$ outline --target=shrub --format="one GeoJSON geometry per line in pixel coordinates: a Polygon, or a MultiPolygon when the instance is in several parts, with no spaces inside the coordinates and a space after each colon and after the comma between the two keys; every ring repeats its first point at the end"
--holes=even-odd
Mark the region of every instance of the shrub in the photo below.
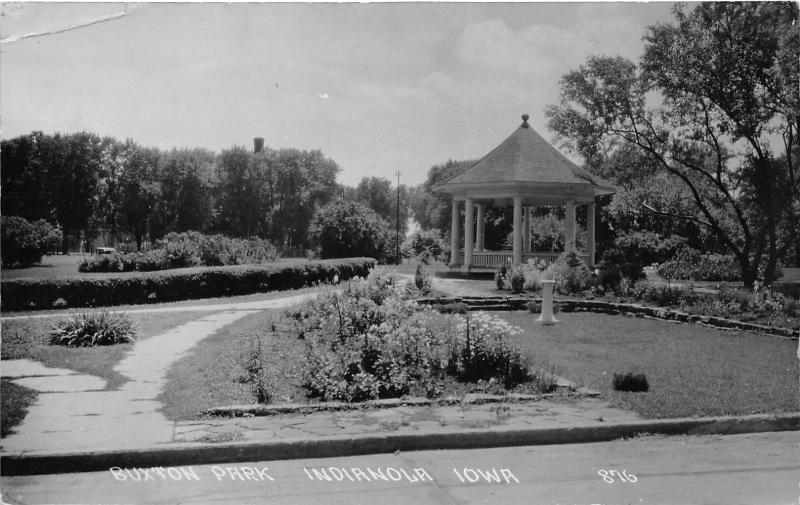
{"type": "Polygon", "coordinates": [[[404,257],[409,258],[414,257],[424,264],[429,264],[431,260],[438,261],[445,261],[449,255],[449,250],[438,231],[434,230],[417,230],[406,239],[402,246],[402,252],[404,257]]]}
{"type": "Polygon", "coordinates": [[[458,337],[455,341],[456,346],[450,366],[462,380],[472,381],[496,379],[508,388],[530,378],[526,361],[520,350],[509,343],[505,336],[520,333],[521,329],[513,326],[496,316],[479,312],[473,318],[467,317],[464,323],[456,328],[458,337]]]}
{"type": "Polygon", "coordinates": [[[243,382],[249,384],[250,388],[258,403],[270,403],[274,397],[275,387],[274,380],[269,371],[269,367],[266,366],[267,360],[265,354],[266,351],[261,338],[253,335],[250,339],[250,347],[240,358],[243,367],[247,375],[239,379],[243,382]]]}
{"type": "Polygon", "coordinates": [[[2,230],[2,240],[0,247],[2,254],[2,264],[5,269],[15,266],[28,266],[40,263],[42,256],[59,248],[62,238],[62,233],[60,229],[54,227],[44,220],[39,220],[35,222],[30,222],[21,217],[13,216],[1,216],[0,223],[2,230]]]}
{"type": "Polygon", "coordinates": [[[494,280],[496,284],[496,289],[501,290],[506,289],[506,283],[507,269],[504,265],[496,271],[494,276],[494,280]]]}
{"type": "Polygon", "coordinates": [[[611,290],[617,290],[624,279],[631,282],[635,282],[646,277],[645,276],[643,265],[639,258],[617,247],[612,247],[604,252],[598,265],[599,275],[599,283],[604,289],[611,290]]]}
{"type": "Polygon", "coordinates": [[[268,241],[257,238],[246,239],[230,238],[223,235],[206,235],[193,231],[182,233],[170,233],[156,243],[154,249],[142,252],[118,253],[93,257],[82,260],[78,271],[86,272],[151,271],[191,267],[200,265],[211,266],[221,266],[245,264],[260,264],[274,261],[277,256],[276,248],[268,241]]]}
{"type": "Polygon", "coordinates": [[[123,313],[112,313],[105,310],[100,312],[90,313],[86,312],[74,315],[71,319],[57,323],[51,332],[50,343],[54,345],[59,345],[71,347],[86,347],[112,345],[120,343],[130,343],[135,341],[135,334],[132,321],[123,313]]]}
{"type": "Polygon", "coordinates": [[[429,295],[431,292],[431,284],[430,275],[423,270],[421,264],[419,264],[416,269],[414,280],[414,287],[416,288],[417,292],[423,295],[429,295]]]}
{"type": "Polygon", "coordinates": [[[545,272],[544,278],[549,278],[555,280],[555,290],[564,295],[582,293],[597,285],[597,281],[587,267],[580,259],[575,252],[562,254],[557,261],[549,266],[545,272]]]}
{"type": "Polygon", "coordinates": [[[800,313],[800,302],[796,299],[787,297],[784,301],[783,306],[783,311],[787,316],[792,317],[797,317],[800,313]]]}
{"type": "Polygon", "coordinates": [[[614,245],[622,254],[628,262],[634,262],[645,266],[666,261],[674,257],[679,250],[686,246],[687,239],[676,235],[665,237],[658,233],[645,231],[639,231],[623,234],[615,239],[614,245]]]}
{"type": "Polygon", "coordinates": [[[736,281],[741,280],[741,270],[735,257],[729,255],[711,254],[703,254],[696,250],[688,247],[680,250],[674,259],[664,262],[657,270],[657,274],[666,279],[682,279],[704,281],[736,281]]]}
{"type": "Polygon", "coordinates": [[[128,273],[98,278],[77,277],[52,279],[15,279],[0,281],[0,301],[3,310],[24,310],[50,308],[57,299],[62,298],[72,307],[79,307],[146,303],[225,296],[231,296],[270,291],[300,288],[322,282],[331,282],[336,275],[341,281],[357,276],[366,276],[376,262],[371,258],[351,258],[350,259],[314,261],[292,264],[244,265],[220,267],[200,267],[169,271],[128,273]]]}
{"type": "Polygon", "coordinates": [[[657,284],[647,281],[639,281],[634,283],[624,282],[620,285],[618,292],[621,296],[629,296],[642,301],[660,306],[690,305],[694,303],[700,295],[696,294],[692,289],[679,286],[670,286],[661,284],[657,284]]]}
{"type": "Polygon", "coordinates": [[[525,277],[522,268],[516,267],[512,268],[509,279],[509,282],[512,293],[518,294],[523,292],[525,283],[525,277]]]}
{"type": "Polygon", "coordinates": [[[523,355],[507,342],[506,336],[518,330],[494,316],[477,316],[473,318],[440,314],[429,308],[420,307],[405,297],[405,290],[399,288],[389,275],[376,271],[366,280],[352,283],[341,293],[330,291],[289,312],[306,347],[303,374],[304,386],[310,396],[328,400],[360,401],[368,399],[400,396],[421,388],[429,397],[439,394],[444,376],[450,375],[462,380],[494,379],[510,385],[529,377],[523,355]]]}
{"type": "Polygon", "coordinates": [[[374,211],[360,203],[340,201],[336,200],[319,209],[313,217],[309,232],[310,238],[317,246],[321,258],[372,257],[380,260],[385,260],[388,253],[394,253],[388,250],[389,238],[389,225],[374,211]]]}
{"type": "Polygon", "coordinates": [[[614,373],[613,384],[614,390],[620,391],[637,392],[647,392],[649,389],[649,385],[645,375],[643,374],[636,374],[628,373],[624,375],[614,373]]]}

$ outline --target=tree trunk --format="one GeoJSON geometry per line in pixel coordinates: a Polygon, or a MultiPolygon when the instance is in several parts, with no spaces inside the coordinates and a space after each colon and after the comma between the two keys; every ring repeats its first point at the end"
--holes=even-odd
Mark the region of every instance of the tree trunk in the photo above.
{"type": "Polygon", "coordinates": [[[69,246],[70,230],[65,227],[62,230],[62,254],[66,255],[67,254],[69,253],[69,246]]]}
{"type": "Polygon", "coordinates": [[[751,265],[749,261],[745,260],[744,261],[740,260],[740,265],[742,273],[742,279],[744,286],[748,288],[752,288],[757,278],[757,261],[755,265],[751,265]]]}
{"type": "Polygon", "coordinates": [[[136,245],[137,249],[137,252],[140,252],[143,239],[143,234],[141,233],[136,233],[135,238],[136,245]]]}

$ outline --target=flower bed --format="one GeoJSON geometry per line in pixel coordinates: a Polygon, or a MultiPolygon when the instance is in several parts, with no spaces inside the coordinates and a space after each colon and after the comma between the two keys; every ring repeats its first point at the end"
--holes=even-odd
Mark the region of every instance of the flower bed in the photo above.
{"type": "MultiPolygon", "coordinates": [[[[383,273],[373,273],[369,279],[351,283],[341,292],[331,290],[289,312],[293,325],[274,338],[296,341],[302,339],[304,347],[298,373],[306,396],[323,400],[352,402],[409,395],[435,398],[455,392],[451,385],[481,382],[498,390],[546,391],[549,386],[544,379],[537,381],[517,347],[510,343],[510,338],[519,330],[496,316],[485,314],[442,314],[428,307],[422,307],[412,300],[413,289],[398,286],[393,278],[383,273]]],[[[246,379],[257,386],[263,377],[250,375],[246,379]]],[[[259,367],[268,374],[272,366],[259,367]]],[[[251,353],[247,361],[255,361],[251,353]]],[[[260,395],[262,401],[270,395],[260,395]]]]}

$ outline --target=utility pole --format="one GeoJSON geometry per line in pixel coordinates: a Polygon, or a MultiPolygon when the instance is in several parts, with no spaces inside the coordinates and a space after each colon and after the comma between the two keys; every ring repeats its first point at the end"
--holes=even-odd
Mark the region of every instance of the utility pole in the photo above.
{"type": "Polygon", "coordinates": [[[396,219],[396,264],[401,264],[400,253],[399,233],[400,227],[400,177],[401,173],[399,170],[396,172],[397,178],[397,196],[396,219]]]}

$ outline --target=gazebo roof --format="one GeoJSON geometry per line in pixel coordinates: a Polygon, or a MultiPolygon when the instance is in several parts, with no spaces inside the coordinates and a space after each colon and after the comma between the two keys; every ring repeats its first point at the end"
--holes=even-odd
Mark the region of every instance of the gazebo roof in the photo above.
{"type": "Polygon", "coordinates": [[[562,188],[568,191],[577,190],[582,193],[596,195],[614,193],[615,188],[601,179],[592,175],[568,159],[541,137],[528,123],[529,116],[525,114],[521,125],[504,141],[465,172],[440,183],[432,188],[436,191],[448,193],[459,193],[472,188],[479,189],[512,185],[517,188],[562,188]]]}

